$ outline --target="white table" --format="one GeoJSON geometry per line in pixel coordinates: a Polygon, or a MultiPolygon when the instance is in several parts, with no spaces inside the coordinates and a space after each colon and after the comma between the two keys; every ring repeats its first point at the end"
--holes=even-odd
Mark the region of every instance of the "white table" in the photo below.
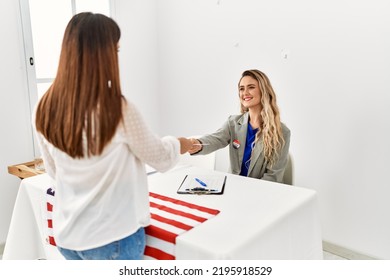
{"type": "MultiPolygon", "coordinates": [[[[322,259],[322,238],[316,194],[313,190],[228,174],[223,195],[199,195],[177,194],[176,192],[186,174],[210,174],[214,172],[220,172],[194,167],[182,166],[166,173],[156,173],[148,176],[150,191],[156,193],[211,208],[220,210],[219,214],[211,219],[176,238],[176,259],[280,259],[284,260],[295,259],[301,260],[314,259],[322,259]]],[[[42,201],[50,181],[46,174],[28,178],[22,181],[15,205],[14,211],[2,259],[62,259],[55,247],[46,243],[45,239],[43,209],[42,201]]]]}

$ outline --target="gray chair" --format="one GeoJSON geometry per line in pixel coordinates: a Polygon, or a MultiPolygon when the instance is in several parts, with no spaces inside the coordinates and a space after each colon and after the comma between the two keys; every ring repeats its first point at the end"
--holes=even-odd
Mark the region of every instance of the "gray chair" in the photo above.
{"type": "Polygon", "coordinates": [[[289,154],[288,159],[288,161],[283,178],[283,182],[284,184],[293,185],[294,182],[293,181],[294,170],[293,159],[291,155],[292,154],[289,154]]]}

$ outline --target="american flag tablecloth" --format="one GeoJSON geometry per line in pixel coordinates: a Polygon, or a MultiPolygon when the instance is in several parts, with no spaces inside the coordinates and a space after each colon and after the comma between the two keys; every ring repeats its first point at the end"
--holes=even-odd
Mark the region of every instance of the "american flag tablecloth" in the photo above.
{"type": "MultiPolygon", "coordinates": [[[[151,217],[151,224],[145,228],[146,236],[146,246],[144,255],[144,259],[175,260],[175,255],[176,237],[215,216],[219,213],[219,210],[209,208],[193,204],[180,200],[150,192],[149,194],[151,217]]],[[[47,242],[52,245],[56,246],[55,240],[52,233],[53,227],[52,215],[55,191],[50,187],[47,191],[47,201],[46,205],[47,215],[47,242]]]]}

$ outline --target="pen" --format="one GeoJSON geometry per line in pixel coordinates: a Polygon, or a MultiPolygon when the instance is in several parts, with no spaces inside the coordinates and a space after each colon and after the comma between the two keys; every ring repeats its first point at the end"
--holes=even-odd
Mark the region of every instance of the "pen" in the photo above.
{"type": "Polygon", "coordinates": [[[197,178],[194,179],[200,184],[205,187],[208,185],[199,179],[197,178]]]}
{"type": "Polygon", "coordinates": [[[206,146],[210,144],[199,144],[197,143],[192,145],[199,146],[206,146]]]}

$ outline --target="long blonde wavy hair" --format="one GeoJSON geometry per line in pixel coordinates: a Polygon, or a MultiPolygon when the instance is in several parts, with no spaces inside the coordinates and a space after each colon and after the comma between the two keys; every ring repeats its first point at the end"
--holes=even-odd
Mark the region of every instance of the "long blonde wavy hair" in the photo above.
{"type": "MultiPolygon", "coordinates": [[[[247,70],[243,72],[238,84],[238,88],[240,85],[241,79],[246,76],[250,76],[258,81],[261,97],[261,108],[260,117],[261,121],[260,128],[256,135],[255,143],[262,139],[263,143],[263,151],[265,158],[272,166],[275,162],[285,142],[283,135],[279,109],[277,105],[275,93],[268,77],[262,72],[256,69],[251,70],[247,70]]],[[[249,109],[245,107],[241,103],[241,113],[248,112],[249,109]]]]}

